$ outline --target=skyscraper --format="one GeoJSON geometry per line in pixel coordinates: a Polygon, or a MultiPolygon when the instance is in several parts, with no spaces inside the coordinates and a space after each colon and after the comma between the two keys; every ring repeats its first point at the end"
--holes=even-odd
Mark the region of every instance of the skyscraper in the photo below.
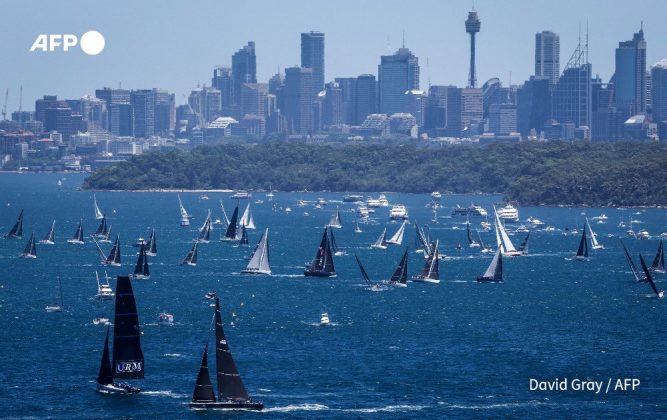
{"type": "Polygon", "coordinates": [[[468,18],[465,22],[466,31],[470,36],[470,61],[469,80],[468,87],[472,88],[476,88],[476,80],[475,57],[475,39],[476,35],[480,30],[481,26],[481,22],[479,19],[475,10],[468,12],[468,18]]]}
{"type": "Polygon", "coordinates": [[[134,114],[134,137],[147,138],[154,135],[155,122],[154,118],[155,104],[155,92],[149,89],[131,90],[130,97],[130,102],[132,106],[134,114]]]}
{"type": "Polygon", "coordinates": [[[547,77],[551,86],[555,85],[560,74],[560,44],[559,35],[550,31],[543,31],[535,35],[535,70],[534,75],[547,77]]]}
{"type": "Polygon", "coordinates": [[[155,123],[154,128],[155,133],[165,135],[175,128],[175,98],[174,94],[171,94],[165,90],[159,89],[153,89],[155,94],[154,119],[155,123]]]}
{"type": "Polygon", "coordinates": [[[248,44],[236,52],[232,57],[232,78],[233,82],[231,95],[233,104],[240,105],[241,99],[241,88],[244,83],[257,83],[256,68],[255,43],[251,40],[248,44]]]}
{"type": "Polygon", "coordinates": [[[247,83],[242,86],[241,97],[241,108],[243,116],[250,115],[254,115],[260,117],[265,117],[267,104],[268,84],[264,83],[247,83]]]}
{"type": "Polygon", "coordinates": [[[375,76],[371,74],[365,74],[357,77],[355,85],[355,92],[354,96],[355,102],[353,124],[358,125],[362,123],[368,115],[376,113],[377,107],[377,84],[375,76]]]}
{"type": "Polygon", "coordinates": [[[583,48],[580,41],[578,45],[567,64],[554,89],[552,101],[552,110],[553,118],[562,124],[570,123],[577,127],[585,126],[590,127],[591,123],[592,99],[592,67],[588,60],[587,44],[583,48]]]}
{"type": "Polygon", "coordinates": [[[312,69],[313,79],[313,98],[321,91],[324,89],[325,74],[324,49],[324,33],[313,31],[301,34],[301,67],[312,69]]]}
{"type": "Polygon", "coordinates": [[[522,136],[528,136],[533,128],[538,134],[543,130],[545,122],[551,117],[551,98],[550,79],[545,76],[531,76],[529,80],[524,83],[517,92],[517,127],[522,136]]]}
{"type": "Polygon", "coordinates": [[[130,104],[130,91],[125,89],[104,87],[95,91],[95,96],[105,101],[107,105],[109,120],[108,126],[111,133],[120,136],[134,136],[134,116],[132,108],[130,104]]]}
{"type": "Polygon", "coordinates": [[[635,33],[632,40],[621,42],[615,52],[615,73],[613,77],[615,88],[615,95],[614,102],[617,108],[622,109],[627,109],[631,115],[645,112],[646,108],[646,42],[644,38],[643,28],[639,32],[635,33]]]}
{"type": "Polygon", "coordinates": [[[279,101],[281,111],[286,119],[288,127],[288,131],[298,134],[308,134],[312,132],[313,122],[313,97],[312,99],[313,72],[311,68],[297,67],[285,68],[285,78],[284,85],[280,93],[281,97],[279,101]]]}
{"type": "MultiPolygon", "coordinates": [[[[652,92],[653,120],[656,122],[667,122],[667,59],[662,59],[651,68],[652,92]]],[[[663,141],[667,140],[661,137],[662,142],[663,141]]]]}
{"type": "Polygon", "coordinates": [[[419,89],[419,69],[418,58],[407,48],[403,47],[398,49],[394,55],[386,56],[381,56],[381,62],[378,68],[379,88],[379,112],[389,115],[394,113],[407,112],[405,92],[414,89],[419,89]]]}
{"type": "Polygon", "coordinates": [[[221,99],[223,108],[230,105],[232,102],[232,83],[233,85],[232,76],[232,69],[228,67],[218,67],[214,69],[214,73],[212,79],[212,86],[217,89],[221,91],[221,99]]]}

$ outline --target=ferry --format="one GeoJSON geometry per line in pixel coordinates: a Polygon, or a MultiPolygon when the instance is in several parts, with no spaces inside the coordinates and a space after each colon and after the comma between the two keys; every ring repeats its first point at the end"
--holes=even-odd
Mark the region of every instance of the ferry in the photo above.
{"type": "Polygon", "coordinates": [[[484,208],[480,206],[472,203],[470,207],[462,207],[458,206],[452,210],[452,216],[477,216],[486,217],[488,214],[484,208]]]}
{"type": "Polygon", "coordinates": [[[235,199],[249,199],[251,196],[251,194],[245,191],[238,191],[234,193],[230,198],[235,199]]]}
{"type": "Polygon", "coordinates": [[[350,195],[345,195],[343,198],[343,202],[352,202],[350,203],[362,202],[363,200],[363,196],[355,194],[348,194],[350,195]]]}

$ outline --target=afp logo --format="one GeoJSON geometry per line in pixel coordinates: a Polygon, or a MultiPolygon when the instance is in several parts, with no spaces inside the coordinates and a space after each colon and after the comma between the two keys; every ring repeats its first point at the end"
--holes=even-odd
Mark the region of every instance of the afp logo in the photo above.
{"type": "Polygon", "coordinates": [[[73,34],[42,34],[38,35],[29,51],[32,52],[38,51],[47,52],[52,52],[60,50],[67,52],[72,48],[79,45],[82,51],[89,55],[97,55],[101,53],[105,46],[105,40],[103,35],[99,32],[93,30],[85,32],[80,38],[73,34]]]}

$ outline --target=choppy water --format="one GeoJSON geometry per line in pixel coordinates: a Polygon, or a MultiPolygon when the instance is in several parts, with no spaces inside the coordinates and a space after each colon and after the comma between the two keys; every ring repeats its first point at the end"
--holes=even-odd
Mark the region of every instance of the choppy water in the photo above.
{"type": "MultiPolygon", "coordinates": [[[[592,224],[607,249],[593,252],[589,262],[570,261],[580,237],[563,235],[563,231],[532,233],[529,256],[505,260],[505,284],[477,284],[473,279],[484,271],[492,256],[473,249],[455,250],[456,243],[465,243],[465,219],[449,217],[452,206],[477,202],[489,210],[499,197],[444,196],[438,225],[431,224],[430,196],[387,194],[390,202],[406,204],[412,220],[429,224],[448,259],[441,264],[442,284],[411,284],[406,288],[373,293],[364,288],[352,253],[358,253],[374,280],[387,279],[401,256],[401,246],[382,251],[368,249],[386,224],[391,234],[399,223],[388,223],[388,207],[374,213],[375,224],[361,225],[364,233],[354,234],[352,204],[340,203],[344,228],[335,231],[337,241],[349,254],[335,258],[338,277],[329,279],[303,278],[302,267],[312,257],[335,204],[319,209],[297,206],[297,200],[342,200],[342,193],[277,193],[272,202],[259,193],[251,199],[257,230],[249,232],[253,246],[264,227],[270,227],[272,277],[239,276],[251,249],[217,241],[201,245],[198,267],[179,266],[209,208],[220,219],[219,198],[230,215],[235,202],[224,193],[209,193],[210,200],[201,200],[198,193],[181,193],[185,207],[195,216],[189,228],[180,228],[176,193],[97,192],[99,205],[109,213],[113,231],[121,234],[123,267],[106,269],[110,276],[131,272],[137,250],[130,245],[154,227],[157,233],[158,256],[150,259],[152,275],[149,281],[134,281],[146,361],[146,379],[138,384],[145,392],[133,397],[101,395],[93,391],[106,328],[91,323],[99,315],[112,316],[113,302],[96,301],[95,270],[104,273],[92,240],[82,247],[65,243],[83,217],[86,236],[95,229],[91,192],[75,191],[83,177],[67,173],[62,191],[55,186],[62,174],[0,174],[0,231],[7,231],[21,208],[25,208],[25,237],[21,240],[0,239],[0,395],[1,417],[90,418],[135,417],[185,418],[207,416],[187,409],[205,340],[212,335],[210,302],[202,297],[212,289],[221,295],[227,334],[234,356],[250,393],[268,407],[263,414],[248,413],[243,416],[315,418],[346,417],[421,418],[554,415],[581,416],[635,416],[664,413],[667,372],[664,368],[666,304],[650,296],[649,286],[633,283],[618,241],[627,229],[618,227],[619,220],[638,219],[635,229],[647,228],[654,240],[626,240],[636,259],[638,251],[651,260],[657,247],[657,235],[667,230],[667,212],[663,209],[637,209],[519,208],[522,220],[532,215],[559,229],[583,225],[583,211],[590,217],[605,213],[609,218],[605,224],[592,224]],[[638,390],[596,395],[589,392],[530,392],[528,379],[583,378],[602,380],[637,377],[642,381],[638,390]],[[56,246],[39,245],[36,261],[17,258],[32,230],[41,238],[56,219],[56,246]],[[56,274],[61,273],[65,313],[46,313],[44,307],[56,298],[56,274]],[[163,310],[175,314],[174,326],[159,326],[156,319],[163,310]],[[319,315],[327,310],[333,325],[319,327],[319,315]]],[[[410,275],[422,267],[423,256],[410,252],[410,275]]],[[[403,244],[413,245],[414,227],[409,224],[403,244]]],[[[667,288],[666,275],[657,275],[658,287],[667,288]]],[[[492,232],[482,234],[485,242],[494,243],[492,232]]],[[[214,225],[213,238],[219,238],[221,225],[214,225]]],[[[524,234],[515,234],[512,239],[518,243],[524,234]]]]}

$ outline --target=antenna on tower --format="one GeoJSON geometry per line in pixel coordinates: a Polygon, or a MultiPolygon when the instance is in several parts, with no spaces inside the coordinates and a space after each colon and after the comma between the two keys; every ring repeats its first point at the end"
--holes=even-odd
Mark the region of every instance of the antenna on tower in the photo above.
{"type": "Polygon", "coordinates": [[[386,44],[387,52],[390,53],[391,53],[390,38],[389,34],[387,34],[386,40],[386,44]]]}
{"type": "Polygon", "coordinates": [[[585,61],[588,65],[589,61],[588,54],[589,53],[588,49],[589,45],[589,23],[587,19],[586,28],[585,48],[585,61]]]}
{"type": "Polygon", "coordinates": [[[427,82],[429,90],[430,90],[431,84],[430,73],[430,69],[429,58],[427,55],[426,59],[427,73],[427,82]]]}
{"type": "Polygon", "coordinates": [[[507,103],[512,103],[511,100],[511,92],[512,86],[511,82],[512,78],[512,73],[513,72],[509,71],[509,78],[507,96],[507,103]]]}
{"type": "Polygon", "coordinates": [[[20,85],[19,103],[18,110],[18,116],[19,128],[22,129],[22,85],[20,85]]]}
{"type": "Polygon", "coordinates": [[[405,30],[403,27],[402,36],[402,48],[405,48],[405,30]]]}

